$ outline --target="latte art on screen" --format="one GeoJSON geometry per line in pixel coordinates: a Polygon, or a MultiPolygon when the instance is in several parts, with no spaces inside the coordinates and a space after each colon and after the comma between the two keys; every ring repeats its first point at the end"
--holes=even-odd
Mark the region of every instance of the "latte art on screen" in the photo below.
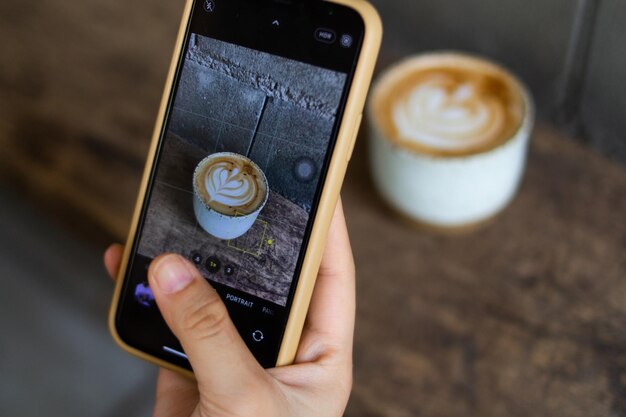
{"type": "Polygon", "coordinates": [[[267,183],[264,175],[258,166],[249,159],[241,155],[230,153],[222,153],[208,157],[200,163],[194,175],[194,188],[204,205],[211,209],[228,216],[240,216],[249,214],[256,211],[266,200],[268,193],[267,183]]]}
{"type": "Polygon", "coordinates": [[[445,150],[459,150],[487,144],[498,139],[507,127],[508,122],[504,103],[471,81],[465,80],[460,81],[443,73],[435,73],[426,77],[405,96],[396,103],[393,109],[393,119],[401,137],[430,147],[445,150]]]}
{"type": "Polygon", "coordinates": [[[245,206],[254,200],[258,192],[258,186],[255,179],[252,175],[245,172],[238,166],[234,166],[230,163],[223,161],[210,166],[206,173],[205,182],[206,191],[210,201],[214,201],[223,205],[236,207],[245,206]]]}

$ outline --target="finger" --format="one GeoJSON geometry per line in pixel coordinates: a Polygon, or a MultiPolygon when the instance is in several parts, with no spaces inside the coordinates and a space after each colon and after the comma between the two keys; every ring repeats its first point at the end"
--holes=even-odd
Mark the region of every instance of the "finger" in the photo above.
{"type": "Polygon", "coordinates": [[[151,264],[149,272],[149,281],[159,308],[167,324],[180,341],[189,359],[199,384],[213,394],[230,396],[234,393],[243,392],[243,387],[258,383],[260,378],[267,377],[248,349],[236,330],[220,297],[190,262],[178,255],[165,255],[158,258],[151,264]]]}
{"type": "MultiPolygon", "coordinates": [[[[190,416],[198,401],[198,395],[197,386],[195,382],[181,375],[166,369],[161,369],[157,379],[156,396],[157,402],[154,417],[185,417],[190,416]]],[[[104,263],[107,271],[114,281],[117,277],[124,248],[121,244],[113,244],[104,252],[104,263]]]]}
{"type": "Polygon", "coordinates": [[[199,396],[196,383],[192,380],[172,371],[165,369],[161,369],[157,380],[155,409],[153,417],[187,417],[191,415],[199,400],[199,396]]]}
{"type": "Polygon", "coordinates": [[[299,362],[306,362],[314,360],[325,352],[321,351],[329,346],[333,346],[342,353],[342,358],[351,357],[355,315],[355,270],[350,243],[341,200],[339,200],[330,226],[326,248],[322,260],[309,310],[304,334],[297,360],[299,362]]]}
{"type": "Polygon", "coordinates": [[[124,247],[119,244],[114,244],[109,246],[105,252],[103,258],[105,267],[110,277],[114,280],[116,280],[119,269],[124,247]]]}

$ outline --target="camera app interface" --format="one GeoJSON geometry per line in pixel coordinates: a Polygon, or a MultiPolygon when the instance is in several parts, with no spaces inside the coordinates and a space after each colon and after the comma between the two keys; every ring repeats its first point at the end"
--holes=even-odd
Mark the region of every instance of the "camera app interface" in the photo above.
{"type": "MultiPolygon", "coordinates": [[[[192,33],[188,41],[151,185],[151,191],[144,210],[143,221],[127,281],[125,307],[129,313],[126,325],[138,332],[136,345],[144,343],[143,349],[160,350],[161,356],[188,368],[184,352],[161,318],[148,284],[146,272],[151,260],[163,253],[178,253],[188,258],[221,295],[240,333],[259,361],[265,366],[272,366],[276,358],[312,215],[320,190],[348,74],[192,33]]],[[[337,48],[346,48],[337,41],[337,48]]]]}
{"type": "Polygon", "coordinates": [[[188,256],[208,279],[282,307],[286,305],[298,258],[342,93],[346,75],[197,35],[192,35],[170,119],[137,253],[150,259],[168,251],[188,256]]]}

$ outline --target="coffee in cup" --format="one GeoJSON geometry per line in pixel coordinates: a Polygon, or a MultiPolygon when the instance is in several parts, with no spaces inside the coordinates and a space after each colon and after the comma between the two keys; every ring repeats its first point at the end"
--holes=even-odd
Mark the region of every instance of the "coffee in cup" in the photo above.
{"type": "Polygon", "coordinates": [[[501,67],[484,59],[460,53],[443,52],[420,55],[404,61],[385,72],[380,78],[373,89],[368,108],[370,127],[370,160],[375,184],[384,199],[403,214],[421,223],[445,229],[464,227],[483,222],[504,208],[513,198],[523,173],[529,139],[534,119],[534,106],[526,88],[510,73],[501,67]]]}
{"type": "Polygon", "coordinates": [[[195,171],[193,180],[194,194],[194,210],[197,221],[204,230],[217,238],[227,240],[239,237],[246,233],[252,226],[267,202],[269,191],[267,179],[263,172],[252,160],[242,155],[226,152],[211,155],[200,162],[195,171]]]}

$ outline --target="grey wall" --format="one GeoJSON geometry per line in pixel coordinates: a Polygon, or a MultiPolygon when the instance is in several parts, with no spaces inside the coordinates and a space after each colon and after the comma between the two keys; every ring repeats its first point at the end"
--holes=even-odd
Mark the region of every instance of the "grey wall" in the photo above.
{"type": "Polygon", "coordinates": [[[310,210],[334,123],[345,78],[342,74],[253,51],[198,36],[192,40],[183,71],[169,128],[179,136],[209,153],[228,151],[249,156],[265,172],[271,189],[307,210],[310,210]]]}
{"type": "Polygon", "coordinates": [[[580,113],[581,125],[584,136],[592,146],[626,163],[626,6],[626,2],[622,0],[605,0],[601,5],[596,23],[596,29],[592,40],[588,71],[583,91],[580,113]]]}
{"type": "Polygon", "coordinates": [[[622,0],[467,0],[371,0],[379,10],[385,26],[385,37],[381,54],[381,68],[406,55],[430,50],[449,49],[473,52],[493,59],[510,68],[529,86],[536,100],[540,116],[544,122],[554,123],[571,136],[590,144],[597,150],[626,164],[626,120],[621,115],[626,107],[626,56],[622,51],[626,42],[626,3],[622,0]],[[578,11],[589,14],[597,9],[597,19],[590,19],[592,29],[589,33],[590,53],[583,53],[587,37],[583,32],[582,41],[575,49],[583,62],[574,62],[574,73],[581,73],[577,83],[565,83],[564,75],[571,72],[566,71],[571,40],[577,30],[574,25],[578,11]],[[571,110],[566,119],[558,118],[563,96],[567,97],[567,105],[571,110]],[[588,7],[579,7],[581,3],[588,7]]]}

